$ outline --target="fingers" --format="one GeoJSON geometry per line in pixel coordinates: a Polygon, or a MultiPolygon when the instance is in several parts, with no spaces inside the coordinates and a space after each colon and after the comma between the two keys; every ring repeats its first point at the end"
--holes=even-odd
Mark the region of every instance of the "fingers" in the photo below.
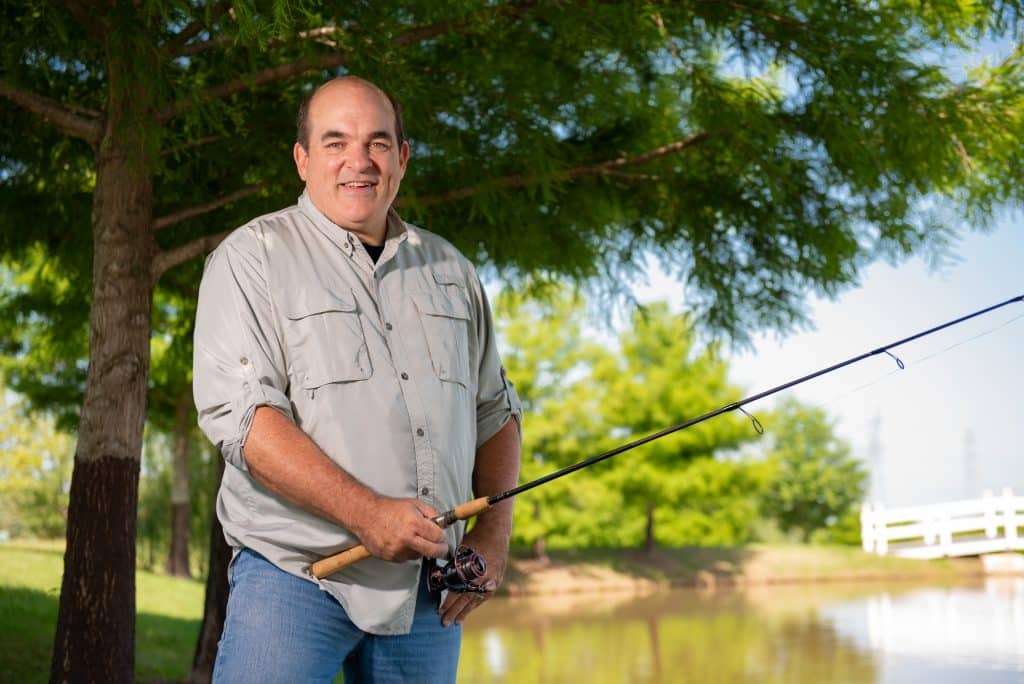
{"type": "Polygon", "coordinates": [[[361,540],[374,556],[388,561],[404,561],[422,557],[441,558],[449,552],[445,534],[430,518],[437,514],[432,507],[420,501],[409,499],[390,499],[381,497],[375,504],[373,524],[360,535],[361,540]]]}
{"type": "Polygon", "coordinates": [[[446,627],[452,624],[462,625],[468,615],[494,595],[498,584],[493,580],[489,580],[482,586],[487,593],[461,593],[449,592],[446,599],[440,607],[438,611],[441,617],[442,624],[446,627]]]}

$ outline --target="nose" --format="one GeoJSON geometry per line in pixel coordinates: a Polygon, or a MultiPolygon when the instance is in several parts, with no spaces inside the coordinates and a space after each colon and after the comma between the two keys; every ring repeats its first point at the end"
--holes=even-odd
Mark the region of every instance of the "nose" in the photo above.
{"type": "Polygon", "coordinates": [[[371,167],[373,163],[370,156],[368,148],[362,145],[348,145],[346,149],[345,163],[351,168],[357,171],[362,171],[371,167]]]}

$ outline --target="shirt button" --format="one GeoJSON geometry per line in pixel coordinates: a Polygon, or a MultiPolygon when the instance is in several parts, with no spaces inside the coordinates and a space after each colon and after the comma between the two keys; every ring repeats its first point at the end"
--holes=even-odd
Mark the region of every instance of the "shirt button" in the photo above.
{"type": "Polygon", "coordinates": [[[406,372],[402,372],[400,376],[402,380],[408,380],[409,378],[408,374],[406,372]]]}
{"type": "Polygon", "coordinates": [[[248,365],[249,361],[247,357],[240,357],[239,362],[243,365],[248,365]]]}
{"type": "Polygon", "coordinates": [[[429,488],[427,487],[423,487],[421,490],[421,494],[425,496],[429,494],[429,488]]]}
{"type": "Polygon", "coordinates": [[[384,326],[386,330],[391,331],[393,328],[392,324],[388,323],[385,323],[385,326],[384,326]]]}
{"type": "Polygon", "coordinates": [[[418,428],[415,433],[419,436],[423,436],[425,434],[423,429],[422,428],[418,428]]]}

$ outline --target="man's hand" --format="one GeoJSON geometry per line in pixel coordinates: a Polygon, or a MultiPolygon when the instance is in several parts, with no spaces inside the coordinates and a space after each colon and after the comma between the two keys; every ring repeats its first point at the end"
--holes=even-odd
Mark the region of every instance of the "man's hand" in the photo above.
{"type": "Polygon", "coordinates": [[[371,554],[375,557],[390,561],[404,561],[422,557],[441,558],[449,552],[446,538],[441,528],[430,519],[439,513],[427,503],[414,499],[397,499],[377,496],[352,530],[371,554]]]}
{"type": "MultiPolygon", "coordinates": [[[[470,612],[494,595],[502,580],[507,566],[512,523],[513,499],[505,499],[478,517],[471,531],[461,541],[482,556],[487,566],[486,574],[477,580],[477,584],[484,589],[485,593],[458,593],[450,592],[439,610],[443,624],[447,626],[452,623],[461,624],[470,612]]],[[[511,416],[502,428],[479,448],[473,475],[473,491],[478,492],[502,492],[514,487],[518,478],[520,440],[517,419],[511,416]]]]}
{"type": "Polygon", "coordinates": [[[443,624],[447,626],[453,623],[461,625],[468,615],[492,596],[500,585],[507,567],[509,539],[507,533],[500,529],[491,529],[484,522],[485,515],[478,520],[478,524],[464,537],[462,543],[471,548],[484,558],[487,567],[485,575],[477,580],[476,584],[485,589],[485,593],[463,593],[449,592],[439,611],[443,624]]]}
{"type": "Polygon", "coordinates": [[[430,518],[439,514],[431,505],[414,499],[400,499],[381,496],[355,479],[325,455],[313,441],[289,419],[269,406],[258,407],[243,451],[251,474],[258,482],[280,496],[308,511],[352,531],[373,556],[391,561],[403,561],[423,557],[444,557],[448,550],[444,533],[430,518]]]}

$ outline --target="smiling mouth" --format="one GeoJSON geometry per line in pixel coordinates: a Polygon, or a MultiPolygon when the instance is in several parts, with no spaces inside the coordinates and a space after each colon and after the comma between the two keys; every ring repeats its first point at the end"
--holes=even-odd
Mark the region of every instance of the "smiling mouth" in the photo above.
{"type": "Polygon", "coordinates": [[[353,189],[361,189],[373,187],[376,185],[376,182],[370,181],[351,181],[338,184],[342,187],[353,189]]]}

